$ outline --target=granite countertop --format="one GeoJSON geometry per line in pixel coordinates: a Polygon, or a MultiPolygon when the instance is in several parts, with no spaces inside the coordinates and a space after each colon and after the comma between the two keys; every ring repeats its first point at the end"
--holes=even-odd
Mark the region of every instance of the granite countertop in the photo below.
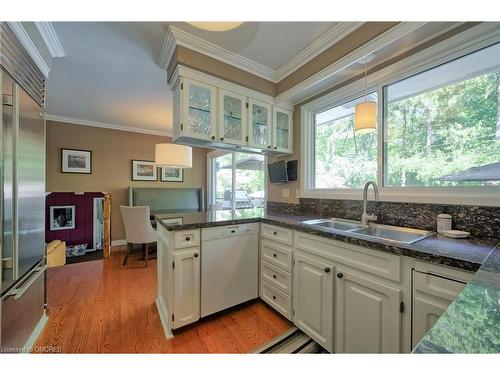
{"type": "Polygon", "coordinates": [[[240,224],[254,222],[263,222],[324,237],[393,253],[471,271],[477,271],[496,244],[489,241],[480,241],[473,239],[452,239],[437,235],[432,236],[412,244],[396,244],[380,239],[372,239],[368,240],[351,232],[347,233],[326,228],[315,227],[302,223],[304,220],[317,219],[319,216],[302,216],[292,215],[282,212],[255,208],[253,209],[229,210],[198,212],[157,214],[155,217],[158,223],[168,230],[181,230],[240,224]]]}
{"type": "Polygon", "coordinates": [[[500,353],[500,247],[495,248],[499,241],[470,239],[451,239],[437,234],[409,245],[398,245],[379,239],[369,240],[361,238],[354,233],[339,232],[331,229],[315,227],[301,223],[305,220],[317,219],[318,216],[299,216],[277,211],[258,209],[244,209],[246,210],[185,213],[156,214],[157,222],[168,230],[179,230],[239,224],[253,222],[263,222],[367,247],[463,269],[477,272],[471,281],[456,298],[434,326],[414,349],[413,353],[500,353]]]}
{"type": "Polygon", "coordinates": [[[421,341],[414,349],[413,353],[500,353],[500,248],[495,248],[480,269],[421,341]]]}

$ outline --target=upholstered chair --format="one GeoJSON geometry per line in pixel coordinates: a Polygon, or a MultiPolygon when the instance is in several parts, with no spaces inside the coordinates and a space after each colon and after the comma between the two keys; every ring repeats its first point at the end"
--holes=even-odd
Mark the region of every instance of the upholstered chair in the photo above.
{"type": "Polygon", "coordinates": [[[127,246],[127,252],[124,260],[123,265],[127,264],[127,259],[131,252],[133,244],[142,244],[146,266],[147,268],[148,258],[148,245],[157,241],[157,234],[151,224],[150,217],[150,210],[149,206],[120,206],[121,215],[125,227],[127,246]]]}

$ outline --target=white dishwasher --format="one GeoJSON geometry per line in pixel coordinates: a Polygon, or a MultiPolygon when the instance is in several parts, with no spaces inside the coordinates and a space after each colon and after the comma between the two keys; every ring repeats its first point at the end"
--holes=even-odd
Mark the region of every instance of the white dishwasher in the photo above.
{"type": "Polygon", "coordinates": [[[246,224],[208,228],[202,228],[201,265],[201,316],[203,317],[258,297],[258,243],[259,223],[254,223],[246,224]]]}

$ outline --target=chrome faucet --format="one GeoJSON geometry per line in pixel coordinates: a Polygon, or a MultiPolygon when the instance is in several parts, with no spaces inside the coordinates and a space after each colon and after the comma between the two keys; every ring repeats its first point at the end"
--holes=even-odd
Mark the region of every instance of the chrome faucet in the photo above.
{"type": "Polygon", "coordinates": [[[379,196],[378,187],[375,181],[369,181],[364,185],[363,196],[363,210],[361,218],[361,222],[363,225],[367,225],[371,221],[376,221],[377,217],[375,215],[371,215],[367,214],[368,189],[370,185],[372,185],[374,190],[375,198],[376,201],[379,201],[379,196]]]}

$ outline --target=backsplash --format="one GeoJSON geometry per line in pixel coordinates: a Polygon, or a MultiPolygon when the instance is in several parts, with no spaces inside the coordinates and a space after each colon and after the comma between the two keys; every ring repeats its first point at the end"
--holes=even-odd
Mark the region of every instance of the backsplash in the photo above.
{"type": "MultiPolygon", "coordinates": [[[[472,237],[481,238],[491,238],[500,239],[500,207],[436,204],[393,202],[380,202],[368,201],[368,212],[376,214],[378,218],[377,222],[390,225],[403,226],[421,229],[436,230],[436,216],[440,213],[447,213],[452,216],[453,224],[453,229],[464,230],[470,232],[472,237]]],[[[307,198],[300,198],[298,204],[285,203],[268,201],[267,205],[268,209],[300,215],[315,215],[323,217],[336,217],[354,220],[360,220],[362,211],[362,201],[356,200],[342,200],[307,198]]]]}

